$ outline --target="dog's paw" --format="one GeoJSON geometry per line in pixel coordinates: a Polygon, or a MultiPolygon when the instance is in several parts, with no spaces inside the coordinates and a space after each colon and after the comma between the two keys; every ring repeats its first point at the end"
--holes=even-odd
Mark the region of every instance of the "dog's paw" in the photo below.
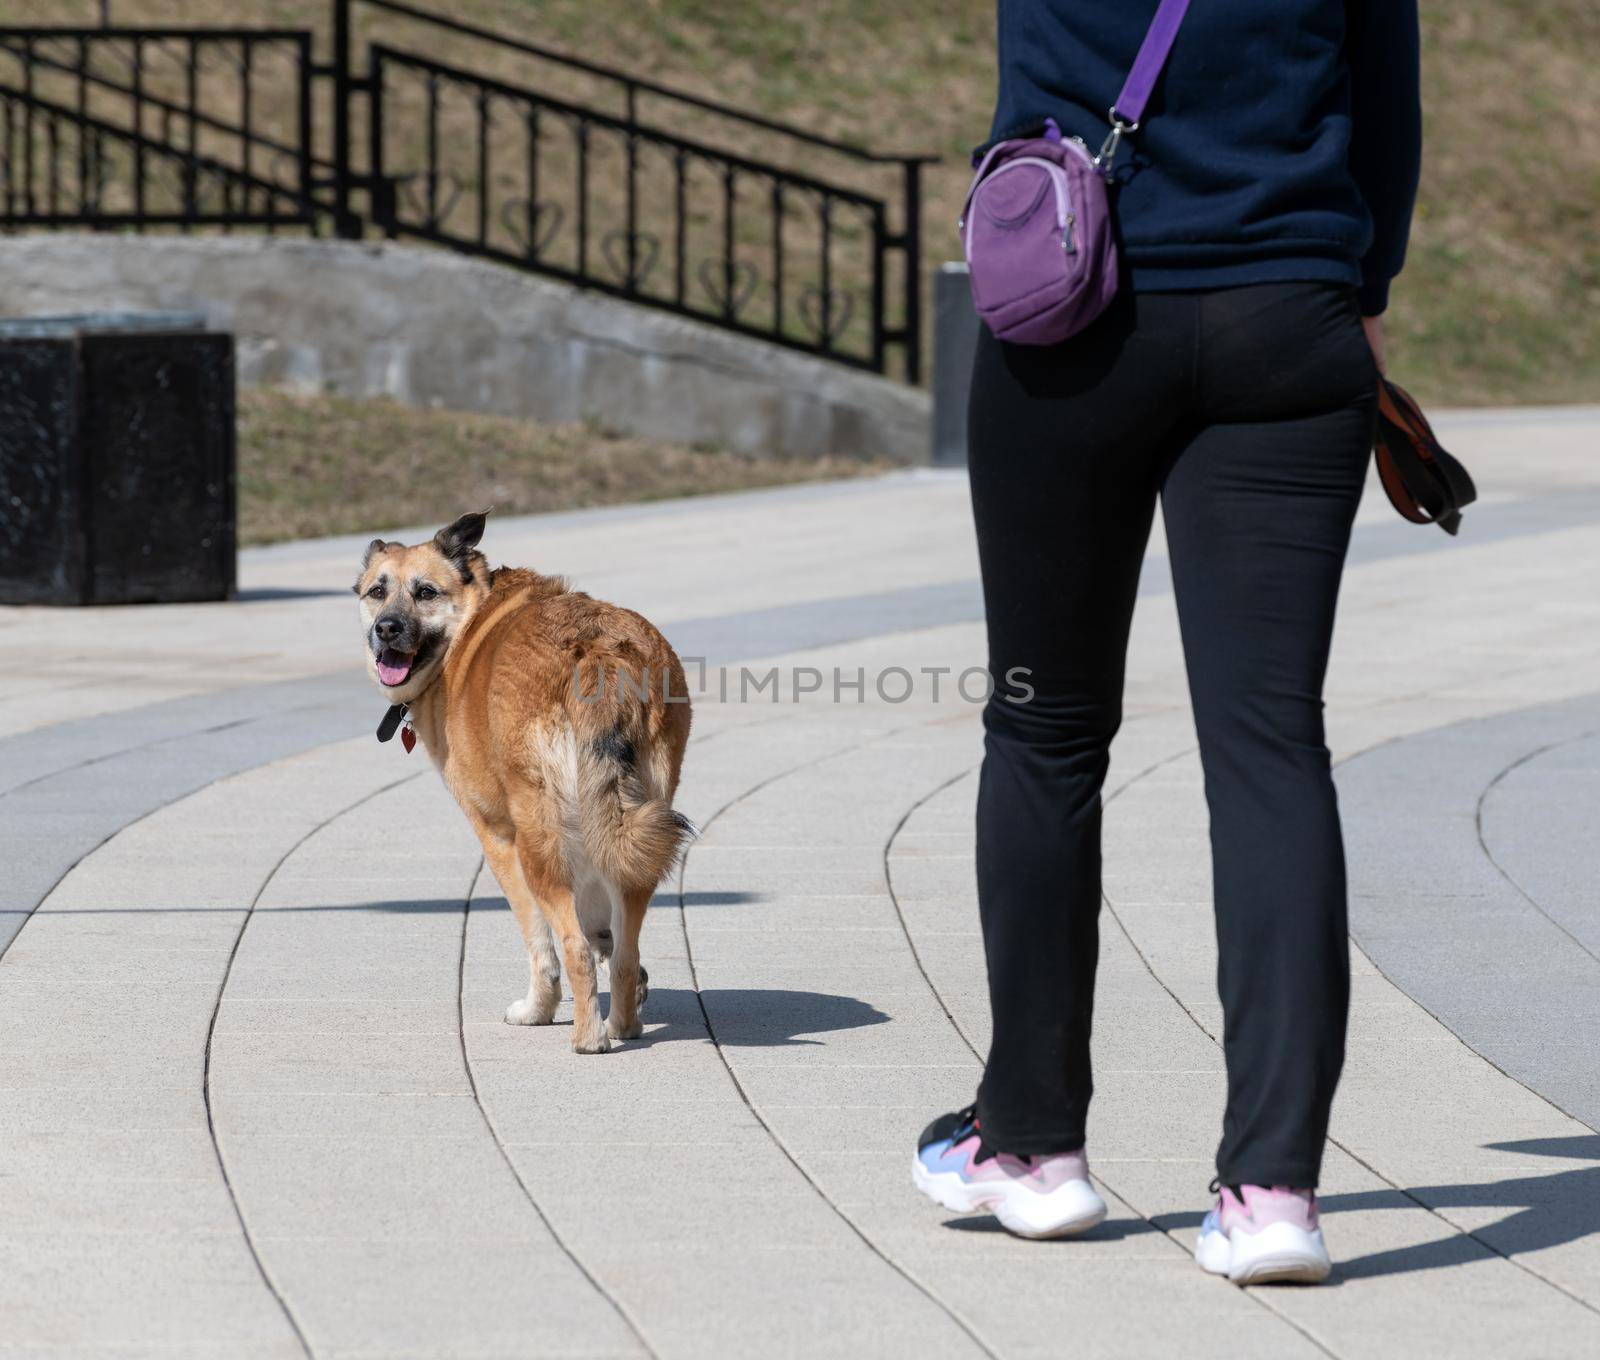
{"type": "Polygon", "coordinates": [[[507,1008],[504,1014],[505,1023],[513,1025],[547,1025],[551,1023],[554,1015],[554,1006],[542,1006],[535,1000],[524,997],[513,1001],[507,1008]]]}
{"type": "Polygon", "coordinates": [[[572,1045],[574,1052],[582,1054],[596,1054],[605,1053],[610,1050],[611,1044],[606,1032],[602,1029],[594,1040],[586,1041],[578,1036],[574,1037],[572,1045]]]}
{"type": "Polygon", "coordinates": [[[643,1022],[636,1017],[632,1022],[624,1026],[614,1016],[606,1021],[606,1033],[610,1038],[624,1040],[637,1039],[643,1034],[643,1022]]]}

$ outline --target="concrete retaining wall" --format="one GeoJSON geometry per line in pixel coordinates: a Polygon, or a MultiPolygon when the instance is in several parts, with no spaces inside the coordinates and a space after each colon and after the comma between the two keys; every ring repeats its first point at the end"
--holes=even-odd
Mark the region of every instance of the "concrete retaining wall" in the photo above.
{"type": "Polygon", "coordinates": [[[595,420],[621,431],[685,443],[705,443],[755,455],[884,457],[909,464],[927,460],[930,404],[924,392],[710,327],[441,251],[391,244],[260,238],[189,238],[49,235],[0,241],[0,316],[149,308],[202,311],[211,324],[237,334],[240,381],[527,417],[545,421],[595,420]]]}

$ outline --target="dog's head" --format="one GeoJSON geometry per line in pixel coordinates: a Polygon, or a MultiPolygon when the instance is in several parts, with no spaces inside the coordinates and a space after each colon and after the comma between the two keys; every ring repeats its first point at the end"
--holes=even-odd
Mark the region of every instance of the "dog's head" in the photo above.
{"type": "Polygon", "coordinates": [[[465,514],[425,543],[412,546],[376,539],[368,546],[354,591],[358,596],[369,671],[392,703],[408,703],[419,697],[438,672],[456,635],[487,594],[491,583],[486,558],[475,549],[484,531],[487,512],[465,514]]]}

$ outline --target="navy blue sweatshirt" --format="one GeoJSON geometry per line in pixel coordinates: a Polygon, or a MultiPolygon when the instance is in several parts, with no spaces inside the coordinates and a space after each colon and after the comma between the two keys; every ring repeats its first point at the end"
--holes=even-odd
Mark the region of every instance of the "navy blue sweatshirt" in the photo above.
{"type": "MultiPolygon", "coordinates": [[[[1192,290],[1271,281],[1318,279],[1354,283],[1366,315],[1384,311],[1390,281],[1402,267],[1417,183],[1421,140],[1417,0],[1193,0],[1140,129],[1119,151],[1114,202],[1132,287],[1141,290],[1192,290]]],[[[990,140],[1032,133],[1048,116],[1096,150],[1108,131],[1107,110],[1120,91],[1158,0],[998,0],[999,92],[990,140]]]]}

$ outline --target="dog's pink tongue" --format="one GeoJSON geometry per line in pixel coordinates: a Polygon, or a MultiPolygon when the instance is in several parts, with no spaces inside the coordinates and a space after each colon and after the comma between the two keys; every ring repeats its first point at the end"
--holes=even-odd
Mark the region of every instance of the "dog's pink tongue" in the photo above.
{"type": "Polygon", "coordinates": [[[408,676],[412,665],[412,656],[386,648],[380,655],[377,661],[377,670],[381,682],[388,686],[395,686],[404,682],[408,676]]]}

